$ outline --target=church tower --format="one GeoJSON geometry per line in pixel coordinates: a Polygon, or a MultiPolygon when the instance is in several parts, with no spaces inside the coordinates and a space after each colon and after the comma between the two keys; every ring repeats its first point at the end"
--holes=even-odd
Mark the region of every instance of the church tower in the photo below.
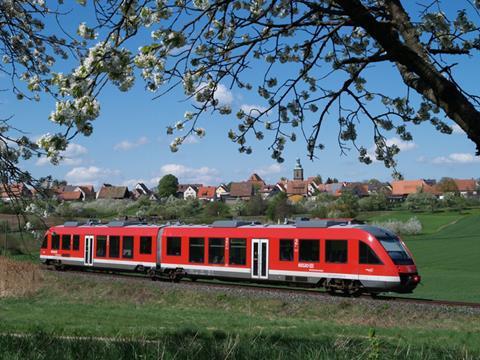
{"type": "Polygon", "coordinates": [[[303,169],[299,158],[297,158],[296,161],[296,165],[294,169],[293,178],[293,180],[302,180],[303,182],[304,178],[303,169]]]}

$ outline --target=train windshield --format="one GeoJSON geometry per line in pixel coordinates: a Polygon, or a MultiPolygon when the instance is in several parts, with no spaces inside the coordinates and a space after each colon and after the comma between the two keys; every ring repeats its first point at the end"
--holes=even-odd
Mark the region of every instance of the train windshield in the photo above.
{"type": "Polygon", "coordinates": [[[414,264],[413,260],[408,253],[398,238],[394,236],[385,236],[381,237],[376,237],[380,242],[387,252],[388,254],[396,265],[412,265],[414,264]]]}

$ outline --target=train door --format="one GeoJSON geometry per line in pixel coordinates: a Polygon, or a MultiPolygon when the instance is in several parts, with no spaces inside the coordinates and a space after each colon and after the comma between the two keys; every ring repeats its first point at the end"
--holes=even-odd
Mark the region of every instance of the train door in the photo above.
{"type": "Polygon", "coordinates": [[[268,279],[268,239],[252,239],[252,246],[251,277],[255,279],[268,279]]]}
{"type": "Polygon", "coordinates": [[[93,266],[93,236],[87,236],[89,235],[85,236],[84,247],[84,265],[87,266],[93,266]]]}

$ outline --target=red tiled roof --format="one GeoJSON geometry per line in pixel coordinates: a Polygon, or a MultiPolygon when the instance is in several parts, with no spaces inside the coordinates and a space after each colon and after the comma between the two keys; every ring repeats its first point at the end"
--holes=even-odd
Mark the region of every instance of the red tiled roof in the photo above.
{"type": "Polygon", "coordinates": [[[454,181],[457,187],[460,192],[476,191],[477,187],[477,185],[475,179],[454,179],[454,181]]]}
{"type": "Polygon", "coordinates": [[[235,197],[249,197],[253,195],[253,187],[251,182],[232,182],[230,188],[230,196],[235,197]]]}
{"type": "Polygon", "coordinates": [[[197,194],[197,198],[201,199],[203,198],[207,199],[211,199],[215,198],[216,192],[216,187],[212,186],[203,186],[199,188],[197,194]]]}
{"type": "Polygon", "coordinates": [[[392,187],[392,195],[407,195],[415,193],[421,190],[422,191],[430,193],[437,194],[438,190],[433,186],[428,185],[423,179],[418,180],[408,180],[394,181],[391,183],[392,187]]]}
{"type": "Polygon", "coordinates": [[[353,183],[346,183],[344,187],[344,189],[346,189],[350,190],[359,196],[367,196],[369,195],[368,190],[368,184],[366,184],[355,182],[351,182],[353,183]]]}
{"type": "Polygon", "coordinates": [[[288,196],[289,195],[307,195],[308,191],[308,181],[298,180],[291,180],[287,182],[287,187],[286,187],[288,196]]]}
{"type": "Polygon", "coordinates": [[[0,186],[0,197],[6,199],[13,197],[29,196],[32,194],[30,190],[22,183],[19,184],[1,185],[0,186]]]}
{"type": "Polygon", "coordinates": [[[265,185],[265,184],[264,180],[257,174],[255,173],[251,175],[247,181],[248,182],[253,183],[251,184],[259,185],[260,187],[265,185]]]}
{"type": "Polygon", "coordinates": [[[86,195],[93,194],[94,192],[94,186],[92,185],[79,185],[78,187],[82,189],[86,195]]]}
{"type": "Polygon", "coordinates": [[[98,200],[99,199],[118,199],[127,198],[128,196],[128,188],[125,186],[102,186],[97,195],[98,200]]]}
{"type": "Polygon", "coordinates": [[[73,200],[81,200],[82,197],[82,193],[79,191],[67,191],[62,193],[58,196],[60,200],[64,200],[66,201],[73,200]]]}

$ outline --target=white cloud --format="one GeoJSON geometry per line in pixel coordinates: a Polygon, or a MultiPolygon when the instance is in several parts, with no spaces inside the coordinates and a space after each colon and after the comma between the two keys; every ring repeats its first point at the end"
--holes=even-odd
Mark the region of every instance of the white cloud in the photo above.
{"type": "Polygon", "coordinates": [[[261,168],[254,170],[254,172],[263,177],[263,176],[267,176],[281,173],[283,170],[282,166],[280,164],[274,163],[274,164],[261,168]]]}
{"type": "Polygon", "coordinates": [[[427,157],[422,155],[423,156],[421,156],[417,158],[417,162],[422,163],[427,163],[429,161],[427,157]]]}
{"type": "MultiPolygon", "coordinates": [[[[69,143],[65,151],[61,152],[60,154],[63,158],[59,164],[70,166],[77,166],[83,163],[82,156],[88,154],[88,149],[81,145],[74,143],[69,143]]],[[[42,166],[50,164],[50,159],[46,157],[40,157],[36,162],[36,166],[42,166]]]]}
{"type": "MultiPolygon", "coordinates": [[[[218,100],[218,105],[230,105],[233,101],[233,95],[231,91],[224,85],[222,84],[218,84],[213,96],[215,100],[218,100]]],[[[201,91],[204,90],[207,85],[207,83],[202,83],[197,87],[197,91],[201,91]]]]}
{"type": "Polygon", "coordinates": [[[222,84],[218,84],[217,88],[214,94],[214,99],[218,100],[219,104],[222,105],[228,105],[232,103],[233,99],[233,95],[231,91],[224,85],[222,84]]]}
{"type": "Polygon", "coordinates": [[[386,140],[386,144],[389,146],[396,145],[400,150],[401,151],[408,151],[417,148],[417,144],[416,144],[412,141],[404,141],[396,137],[391,138],[386,140]]]}
{"type": "Polygon", "coordinates": [[[454,134],[462,134],[464,135],[465,133],[461,127],[457,124],[454,124],[451,126],[453,131],[451,132],[454,134]]]}
{"type": "Polygon", "coordinates": [[[86,184],[84,183],[98,184],[104,180],[113,176],[119,175],[120,172],[118,170],[104,169],[94,166],[87,167],[76,167],[71,170],[65,175],[65,179],[71,184],[86,184]]]}
{"type": "MultiPolygon", "coordinates": [[[[240,107],[247,115],[256,116],[257,116],[266,111],[268,108],[263,106],[250,104],[244,104],[240,107]]],[[[268,112],[266,114],[268,117],[268,112]]]]}
{"type": "Polygon", "coordinates": [[[442,156],[433,158],[431,161],[434,164],[465,164],[476,163],[480,162],[480,157],[477,157],[469,153],[453,153],[446,156],[442,156]]]}
{"type": "Polygon", "coordinates": [[[138,139],[134,141],[123,140],[115,145],[114,146],[114,150],[121,151],[127,151],[140,146],[147,144],[149,141],[147,137],[143,136],[138,139]]]}
{"type": "Polygon", "coordinates": [[[184,183],[200,183],[208,185],[215,185],[221,182],[221,178],[218,176],[219,172],[217,169],[205,166],[197,168],[188,167],[181,164],[167,164],[161,167],[161,176],[153,178],[148,182],[156,184],[162,176],[168,174],[172,174],[179,178],[179,182],[184,183]]]}

